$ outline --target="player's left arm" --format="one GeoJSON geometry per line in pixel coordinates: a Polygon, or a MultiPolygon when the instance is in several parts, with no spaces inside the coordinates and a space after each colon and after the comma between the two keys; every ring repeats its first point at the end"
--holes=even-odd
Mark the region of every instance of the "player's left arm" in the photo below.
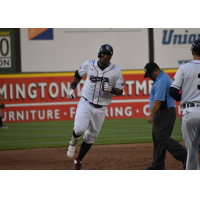
{"type": "Polygon", "coordinates": [[[124,91],[118,88],[111,87],[107,82],[103,82],[101,85],[102,92],[103,91],[110,92],[110,93],[118,96],[122,95],[123,92],[124,91]]]}
{"type": "Polygon", "coordinates": [[[119,96],[123,94],[123,90],[122,90],[118,88],[116,88],[116,93],[113,94],[119,96]]]}
{"type": "Polygon", "coordinates": [[[117,79],[116,83],[116,88],[115,86],[116,90],[116,92],[112,94],[115,94],[113,95],[119,96],[123,94],[124,85],[124,81],[123,76],[121,71],[118,71],[117,79]]]}
{"type": "Polygon", "coordinates": [[[105,82],[102,83],[101,86],[102,91],[106,91],[117,96],[119,96],[123,94],[124,84],[123,76],[121,72],[121,71],[117,74],[116,83],[115,87],[110,86],[109,83],[105,82]]]}

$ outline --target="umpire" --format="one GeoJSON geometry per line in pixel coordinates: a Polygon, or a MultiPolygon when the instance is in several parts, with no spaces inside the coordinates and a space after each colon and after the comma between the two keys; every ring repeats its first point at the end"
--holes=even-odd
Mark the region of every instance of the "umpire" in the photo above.
{"type": "Polygon", "coordinates": [[[175,103],[173,99],[169,94],[169,88],[172,82],[169,76],[162,70],[159,67],[156,63],[151,62],[146,64],[144,68],[145,72],[144,78],[150,77],[149,78],[154,81],[150,94],[149,105],[150,115],[145,119],[152,124],[152,134],[154,146],[153,151],[153,160],[152,165],[146,168],[146,170],[165,170],[165,164],[166,150],[176,159],[183,163],[184,170],[186,165],[187,152],[185,148],[178,142],[171,138],[172,131],[175,123],[176,117],[175,103]]]}

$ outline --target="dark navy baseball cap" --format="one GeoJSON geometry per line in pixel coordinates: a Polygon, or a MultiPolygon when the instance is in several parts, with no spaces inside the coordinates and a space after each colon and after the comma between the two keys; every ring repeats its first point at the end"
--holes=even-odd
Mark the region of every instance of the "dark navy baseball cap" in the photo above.
{"type": "Polygon", "coordinates": [[[154,70],[154,69],[158,68],[159,70],[159,67],[156,63],[152,62],[149,63],[148,62],[144,68],[145,73],[144,78],[150,77],[152,73],[154,70]]]}
{"type": "Polygon", "coordinates": [[[196,53],[200,53],[200,40],[198,40],[200,39],[196,40],[193,42],[190,50],[195,52],[196,53]]]}

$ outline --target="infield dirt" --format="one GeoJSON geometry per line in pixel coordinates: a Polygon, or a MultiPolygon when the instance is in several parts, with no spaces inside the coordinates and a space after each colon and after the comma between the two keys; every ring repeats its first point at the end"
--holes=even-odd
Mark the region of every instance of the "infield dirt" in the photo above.
{"type": "MultiPolygon", "coordinates": [[[[83,169],[86,170],[144,170],[146,166],[151,165],[153,152],[153,143],[140,144],[135,144],[108,145],[93,145],[88,153],[83,160],[83,169]]],[[[74,170],[73,159],[66,157],[66,150],[65,146],[60,148],[46,148],[38,149],[16,150],[0,151],[0,170],[74,170]]],[[[165,162],[166,170],[183,170],[182,163],[176,160],[167,152],[165,162]]],[[[78,146],[76,156],[78,155],[79,150],[78,146]]],[[[200,152],[199,154],[199,161],[200,159],[200,152]]]]}

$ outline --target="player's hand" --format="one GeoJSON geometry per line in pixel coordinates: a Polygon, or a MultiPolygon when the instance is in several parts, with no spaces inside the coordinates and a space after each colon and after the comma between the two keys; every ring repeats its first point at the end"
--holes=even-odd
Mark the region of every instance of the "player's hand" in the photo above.
{"type": "Polygon", "coordinates": [[[75,99],[75,96],[74,91],[71,87],[67,92],[67,98],[70,99],[75,99]]]}
{"type": "Polygon", "coordinates": [[[112,91],[112,87],[106,82],[102,82],[104,83],[101,83],[101,90],[104,91],[111,92],[112,91]]]}

